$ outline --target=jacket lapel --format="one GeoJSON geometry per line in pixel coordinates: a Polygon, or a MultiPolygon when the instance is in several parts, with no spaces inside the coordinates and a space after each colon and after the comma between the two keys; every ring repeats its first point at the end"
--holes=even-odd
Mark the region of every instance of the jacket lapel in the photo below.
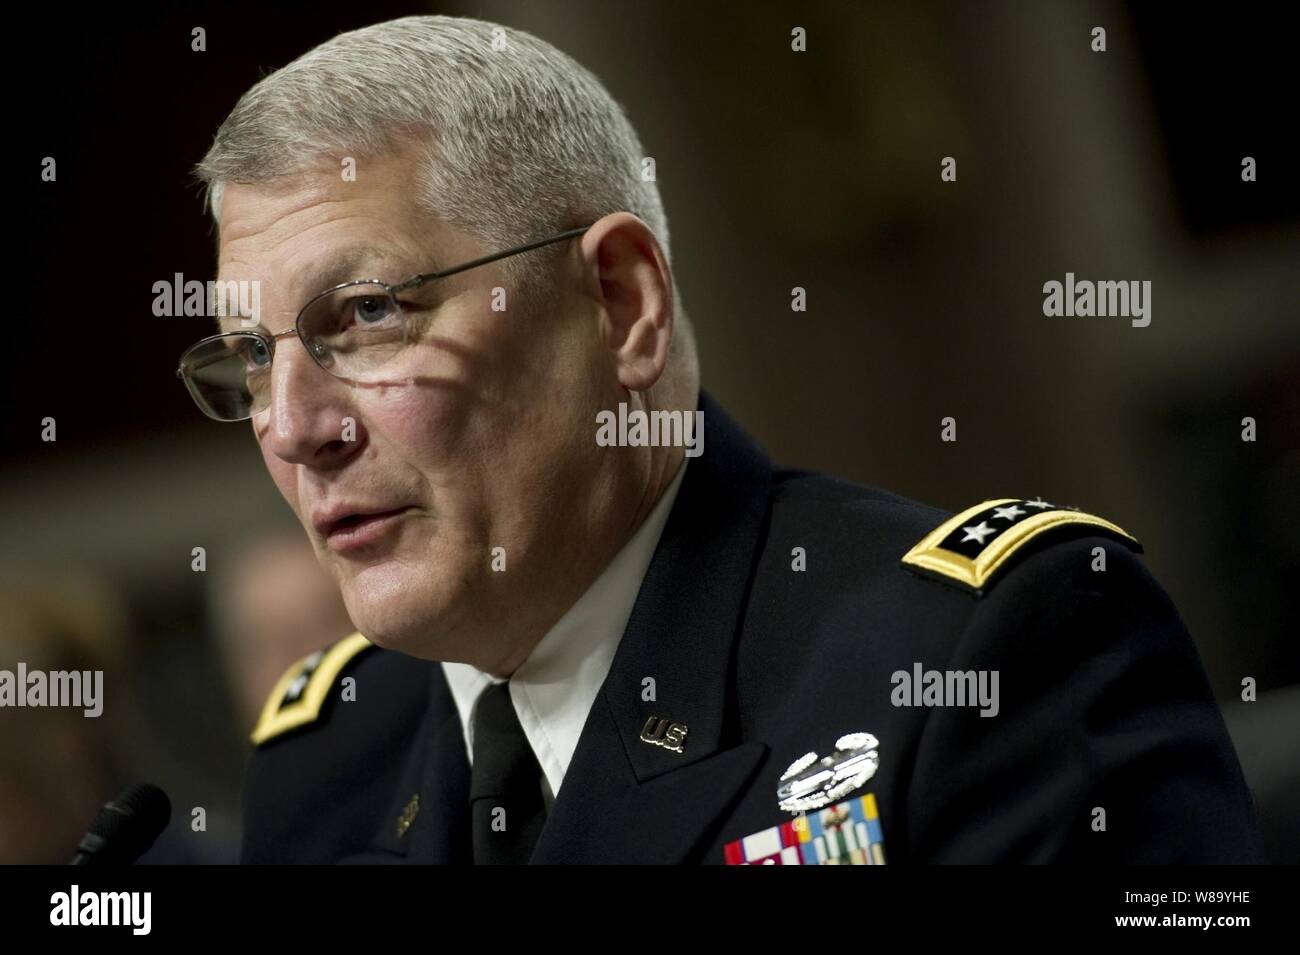
{"type": "Polygon", "coordinates": [[[765,455],[705,392],[699,401],[705,420],[703,455],[691,461],[607,677],[587,719],[577,747],[531,861],[535,863],[645,862],[666,864],[701,860],[727,811],[763,762],[768,748],[760,742],[738,743],[731,659],[768,506],[771,468],[765,455]],[[686,727],[680,753],[640,738],[651,717],[686,727]]]}
{"type": "Polygon", "coordinates": [[[441,667],[435,667],[431,677],[430,702],[419,732],[420,745],[412,749],[400,774],[393,800],[365,856],[347,861],[381,861],[444,864],[472,862],[469,798],[470,771],[460,719],[441,667]]]}
{"type": "MultiPolygon", "coordinates": [[[[422,806],[421,817],[410,829],[409,861],[425,864],[470,864],[473,859],[469,790],[470,786],[470,768],[460,718],[453,704],[450,715],[444,717],[431,743],[430,755],[425,762],[421,791],[429,795],[427,813],[422,806]]],[[[445,678],[440,671],[436,677],[445,685],[445,678]]]]}

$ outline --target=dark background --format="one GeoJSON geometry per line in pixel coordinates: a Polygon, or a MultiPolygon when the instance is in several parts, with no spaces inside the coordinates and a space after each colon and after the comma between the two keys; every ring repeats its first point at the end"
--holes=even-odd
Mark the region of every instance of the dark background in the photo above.
{"type": "MultiPolygon", "coordinates": [[[[1257,680],[1262,702],[1296,699],[1300,518],[1300,192],[1296,187],[1294,34],[1270,6],[1095,3],[500,2],[435,4],[358,3],[174,5],[70,12],[58,3],[14,11],[7,60],[20,204],[9,231],[18,254],[7,316],[0,460],[0,570],[12,588],[58,590],[69,573],[109,587],[124,617],[124,675],[108,691],[130,711],[108,742],[119,774],[157,779],[179,804],[210,806],[229,845],[243,746],[214,644],[210,585],[190,568],[192,546],[206,546],[210,568],[246,536],[293,520],[265,474],[249,429],[203,419],[173,374],[183,347],[209,332],[207,319],[152,317],[154,281],[212,277],[214,236],[190,171],[236,98],[258,78],[340,31],[413,12],[477,16],[539,34],[593,70],[627,109],[656,165],[670,223],[675,274],[699,336],[704,384],[784,463],[830,471],[956,511],[989,497],[1041,496],[1105,515],[1144,541],[1148,563],[1180,607],[1224,705],[1237,700],[1244,677],[1257,680]],[[1080,278],[1153,281],[1153,322],[1145,329],[1118,318],[1045,319],[1041,285],[1070,271],[1080,278]],[[939,181],[941,157],[957,157],[958,182],[939,181]],[[808,53],[790,52],[790,29],[808,29],[808,53]],[[790,312],[790,288],[807,288],[808,312],[790,312]],[[957,418],[958,442],[940,442],[940,418],[957,418]],[[58,182],[40,181],[42,157],[57,158],[58,182]],[[1241,157],[1257,159],[1258,182],[1241,182],[1241,157]],[[1092,27],[1106,27],[1108,52],[1090,51],[1092,27]],[[1243,416],[1259,422],[1256,443],[1240,440],[1243,416]],[[192,27],[207,29],[207,52],[191,51],[192,27]],[[41,420],[57,419],[57,442],[41,441],[41,420]]],[[[1262,721],[1239,704],[1229,712],[1248,772],[1269,755],[1262,721]]]]}

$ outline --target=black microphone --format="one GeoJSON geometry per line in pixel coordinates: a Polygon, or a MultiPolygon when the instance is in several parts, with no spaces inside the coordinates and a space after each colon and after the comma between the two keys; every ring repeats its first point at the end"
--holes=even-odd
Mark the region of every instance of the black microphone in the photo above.
{"type": "Polygon", "coordinates": [[[171,814],[170,800],[159,787],[147,783],[131,786],[103,806],[78,845],[78,850],[69,865],[125,865],[133,863],[150,848],[169,823],[171,814]]]}

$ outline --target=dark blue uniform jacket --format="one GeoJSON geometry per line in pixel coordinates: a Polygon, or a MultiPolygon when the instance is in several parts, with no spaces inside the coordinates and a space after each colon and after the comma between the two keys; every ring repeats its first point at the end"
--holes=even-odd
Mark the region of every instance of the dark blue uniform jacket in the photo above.
{"type": "MultiPolygon", "coordinates": [[[[953,515],[890,494],[812,473],[773,469],[763,451],[704,394],[705,452],[690,464],[604,686],[596,699],[533,856],[533,863],[723,863],[725,844],[792,819],[776,805],[780,776],[801,755],[828,756],[845,733],[870,733],[877,741],[878,769],[852,797],[875,795],[886,863],[1089,862],[1244,862],[1259,860],[1251,798],[1195,649],[1174,607],[1124,537],[1053,506],[1056,522],[1015,542],[1011,527],[1047,510],[1022,501],[998,518],[976,513],[928,550],[934,560],[902,561],[953,515]],[[894,674],[998,671],[997,715],[981,716],[979,706],[925,706],[894,674]],[[640,739],[651,716],[687,727],[681,753],[640,739]],[[995,577],[976,583],[942,567],[965,567],[1003,543],[995,577]],[[654,678],[655,700],[642,699],[646,677],[654,678]]],[[[326,653],[316,675],[268,702],[272,731],[253,752],[246,779],[244,862],[463,862],[471,859],[468,764],[459,716],[439,664],[363,645],[326,653]],[[356,700],[343,700],[338,686],[353,676],[356,700]]]]}

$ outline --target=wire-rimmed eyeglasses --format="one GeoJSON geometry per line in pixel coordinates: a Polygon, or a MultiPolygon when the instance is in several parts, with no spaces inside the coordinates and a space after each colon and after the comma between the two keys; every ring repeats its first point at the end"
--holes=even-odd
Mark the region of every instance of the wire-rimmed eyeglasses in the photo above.
{"type": "Polygon", "coordinates": [[[250,419],[268,406],[270,398],[270,370],[278,339],[296,335],[316,364],[331,375],[358,383],[370,380],[410,343],[418,339],[398,297],[427,283],[515,255],[581,235],[591,227],[583,226],[438,271],[422,273],[395,285],[374,279],[353,280],[327,289],[310,299],[298,314],[293,328],[274,335],[255,329],[224,332],[200,340],[182,354],[177,372],[200,410],[213,420],[232,422],[250,419]]]}

